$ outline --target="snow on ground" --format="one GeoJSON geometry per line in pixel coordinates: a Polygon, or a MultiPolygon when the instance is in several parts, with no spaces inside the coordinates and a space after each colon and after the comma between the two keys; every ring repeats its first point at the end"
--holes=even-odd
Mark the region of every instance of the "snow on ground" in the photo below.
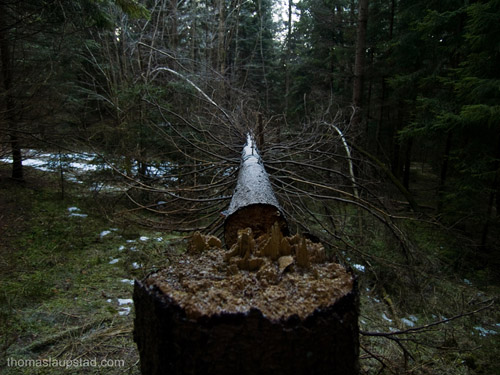
{"type": "Polygon", "coordinates": [[[106,236],[112,233],[111,232],[110,230],[105,230],[100,233],[100,237],[101,239],[106,236]]]}
{"type": "MultiPolygon", "coordinates": [[[[82,176],[101,170],[112,170],[114,167],[106,163],[102,157],[94,153],[55,153],[43,152],[31,149],[22,149],[23,161],[23,165],[43,171],[59,172],[62,168],[66,180],[77,183],[82,183],[82,176]]],[[[146,174],[153,177],[164,176],[168,175],[172,173],[173,166],[171,162],[162,162],[155,165],[148,165],[146,168],[146,174]]],[[[121,187],[103,183],[93,183],[92,190],[115,191],[122,191],[121,187]]],[[[139,168],[138,162],[132,162],[132,172],[137,175],[139,168]]],[[[12,163],[11,156],[0,158],[0,162],[8,163],[12,163]]],[[[175,181],[177,178],[173,176],[170,180],[175,181]]]]}
{"type": "Polygon", "coordinates": [[[382,313],[382,318],[387,321],[390,322],[392,322],[392,319],[388,318],[386,314],[384,313],[382,313]]]}
{"type": "Polygon", "coordinates": [[[69,207],[67,210],[69,213],[68,217],[75,217],[84,218],[88,216],[87,214],[80,213],[80,209],[78,207],[72,206],[73,207],[69,207]]]}
{"type": "Polygon", "coordinates": [[[358,264],[354,264],[351,266],[361,272],[365,272],[365,266],[363,265],[358,264]]]}
{"type": "Polygon", "coordinates": [[[117,300],[119,305],[121,306],[122,305],[132,304],[133,302],[133,300],[131,299],[124,299],[118,298],[117,300]]]}
{"type": "Polygon", "coordinates": [[[131,308],[129,307],[122,307],[119,312],[119,315],[124,316],[129,315],[129,314],[131,310],[131,308]]]}
{"type": "Polygon", "coordinates": [[[406,318],[402,318],[401,320],[403,324],[404,324],[409,327],[414,327],[415,325],[415,323],[413,321],[406,318]]]}
{"type": "Polygon", "coordinates": [[[487,329],[483,327],[479,326],[475,326],[474,329],[479,332],[479,335],[484,337],[488,335],[495,335],[499,333],[496,331],[491,329],[487,329]]]}

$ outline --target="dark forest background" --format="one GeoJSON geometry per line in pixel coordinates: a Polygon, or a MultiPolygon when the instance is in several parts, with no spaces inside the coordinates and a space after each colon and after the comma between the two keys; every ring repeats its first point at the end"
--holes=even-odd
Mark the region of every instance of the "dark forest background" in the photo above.
{"type": "MultiPolygon", "coordinates": [[[[234,158],[235,144],[243,143],[245,129],[260,130],[274,145],[298,135],[305,127],[325,123],[339,126],[356,149],[352,158],[375,164],[384,175],[369,178],[382,178],[396,186],[414,210],[431,210],[446,223],[467,231],[484,251],[490,251],[496,240],[491,238],[498,222],[500,178],[499,83],[499,1],[309,1],[299,1],[281,5],[281,20],[273,21],[273,3],[267,0],[245,1],[81,1],[1,1],[0,15],[2,106],[1,138],[3,155],[12,154],[12,178],[23,179],[22,149],[38,147],[72,148],[77,142],[142,165],[143,174],[147,165],[164,159],[179,164],[202,150],[209,134],[218,140],[211,152],[234,158]],[[435,177],[429,185],[420,186],[430,174],[435,177]],[[200,94],[201,90],[215,103],[215,107],[200,94]]],[[[273,148],[260,145],[265,153],[273,148]]],[[[359,161],[357,168],[367,170],[359,161]]],[[[317,125],[316,132],[326,131],[317,125]]]]}

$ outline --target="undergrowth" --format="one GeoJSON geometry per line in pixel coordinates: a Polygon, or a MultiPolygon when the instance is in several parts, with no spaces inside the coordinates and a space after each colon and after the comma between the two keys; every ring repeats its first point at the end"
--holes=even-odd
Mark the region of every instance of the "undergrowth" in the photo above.
{"type": "Polygon", "coordinates": [[[26,183],[21,185],[4,178],[0,180],[0,193],[2,208],[2,233],[0,273],[0,368],[4,374],[53,374],[72,373],[139,374],[137,350],[132,338],[133,324],[133,307],[132,300],[133,280],[142,278],[153,269],[166,266],[171,253],[177,251],[180,237],[170,234],[152,232],[129,226],[118,226],[102,215],[102,208],[95,205],[96,199],[76,184],[63,200],[50,177],[32,170],[26,183]],[[30,365],[29,360],[39,361],[37,366],[30,365]]]}
{"type": "Polygon", "coordinates": [[[353,254],[351,262],[366,265],[363,272],[358,272],[361,297],[360,328],[361,332],[361,374],[500,374],[500,367],[496,358],[500,357],[500,312],[495,307],[499,294],[498,273],[487,265],[479,270],[467,261],[472,256],[469,244],[459,237],[437,225],[426,221],[412,220],[398,224],[404,229],[412,245],[410,254],[405,254],[399,243],[382,231],[373,231],[371,238],[361,250],[361,254],[353,254]]]}
{"type": "MultiPolygon", "coordinates": [[[[0,165],[0,193],[2,241],[0,245],[0,369],[3,374],[140,374],[139,359],[133,336],[132,283],[154,270],[169,265],[169,256],[184,250],[185,245],[180,235],[159,233],[119,221],[113,221],[113,213],[123,202],[113,193],[89,192],[84,185],[66,184],[64,200],[58,190],[57,177],[30,170],[26,184],[20,185],[2,177],[0,165]],[[55,360],[70,366],[12,366],[12,361],[55,360]],[[96,362],[67,362],[76,360],[96,362]]],[[[362,374],[370,375],[381,374],[500,374],[498,359],[500,355],[500,315],[494,304],[498,296],[498,279],[494,270],[485,265],[482,270],[469,262],[474,253],[466,242],[452,233],[422,221],[398,222],[413,243],[412,254],[404,254],[399,245],[387,232],[367,223],[362,247],[346,247],[341,257],[351,264],[357,274],[361,300],[360,322],[361,335],[360,365],[362,374]]]]}

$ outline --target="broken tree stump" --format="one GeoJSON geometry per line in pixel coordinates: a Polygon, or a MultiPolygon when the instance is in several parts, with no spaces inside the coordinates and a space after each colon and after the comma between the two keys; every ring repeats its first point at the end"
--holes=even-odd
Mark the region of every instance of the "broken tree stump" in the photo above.
{"type": "Polygon", "coordinates": [[[283,234],[288,234],[288,229],[287,224],[282,210],[272,188],[270,181],[257,148],[255,140],[249,133],[247,136],[247,142],[243,149],[240,168],[236,187],[228,209],[225,213],[226,217],[224,224],[224,237],[226,245],[229,249],[236,242],[238,229],[251,228],[254,234],[257,236],[267,233],[274,224],[277,221],[283,234]]]}
{"type": "MultiPolygon", "coordinates": [[[[230,249],[224,249],[219,239],[196,232],[188,243],[188,251],[172,260],[169,267],[152,273],[143,280],[135,282],[133,299],[135,304],[134,339],[138,346],[142,374],[201,374],[205,375],[244,374],[320,374],[353,375],[358,374],[359,339],[358,328],[359,300],[355,276],[339,264],[328,261],[324,246],[299,235],[289,236],[283,231],[284,219],[281,213],[271,225],[263,216],[254,217],[251,223],[265,221],[262,225],[231,227],[246,222],[240,217],[227,227],[225,236],[232,239],[230,249]]],[[[249,207],[239,197],[230,215],[249,207]]],[[[273,193],[273,198],[263,204],[271,206],[275,214],[279,207],[273,193]]],[[[243,155],[256,155],[248,148],[243,155]]],[[[245,181],[240,172],[238,183],[245,181]]]]}

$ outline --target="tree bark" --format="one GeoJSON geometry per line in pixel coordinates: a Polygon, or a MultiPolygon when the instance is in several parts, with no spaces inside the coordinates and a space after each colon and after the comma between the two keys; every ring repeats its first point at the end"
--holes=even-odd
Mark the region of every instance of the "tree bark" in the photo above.
{"type": "Polygon", "coordinates": [[[362,103],[363,91],[363,82],[365,66],[366,39],[368,12],[368,0],[359,0],[358,16],[357,35],[355,55],[353,90],[352,102],[356,112],[352,122],[354,129],[360,132],[362,103]]]}
{"type": "Polygon", "coordinates": [[[226,49],[225,36],[225,30],[226,32],[225,23],[225,4],[224,0],[218,0],[218,15],[219,19],[218,28],[217,54],[217,69],[223,78],[225,76],[226,66],[226,54],[225,47],[226,49]]]}
{"type": "Polygon", "coordinates": [[[445,149],[444,152],[441,166],[440,179],[437,191],[438,195],[437,211],[440,213],[442,212],[444,204],[444,198],[445,188],[447,180],[447,176],[449,160],[452,144],[452,138],[453,134],[450,130],[446,135],[445,149]]]}
{"type": "Polygon", "coordinates": [[[2,77],[3,89],[5,93],[5,120],[10,142],[12,153],[12,172],[11,176],[13,179],[22,181],[24,177],[23,175],[22,154],[15,123],[15,100],[12,93],[13,71],[11,52],[11,47],[9,43],[8,31],[9,27],[6,18],[6,11],[0,2],[0,49],[2,68],[2,77]]]}
{"type": "Polygon", "coordinates": [[[355,289],[324,310],[317,310],[303,321],[296,314],[283,321],[271,321],[257,309],[253,309],[246,313],[225,313],[203,317],[197,320],[190,319],[182,308],[169,296],[164,294],[156,287],[149,286],[145,283],[136,281],[134,289],[135,321],[134,337],[139,349],[141,371],[142,375],[169,374],[232,375],[236,374],[245,375],[265,374],[302,375],[318,374],[353,375],[358,374],[358,326],[357,321],[358,297],[355,289]]]}
{"type": "Polygon", "coordinates": [[[284,214],[274,193],[267,173],[265,169],[257,148],[254,138],[249,134],[247,137],[247,143],[243,150],[241,163],[237,183],[229,208],[225,213],[226,217],[224,225],[224,236],[226,245],[229,249],[237,241],[237,233],[239,229],[250,228],[257,237],[268,232],[277,221],[283,234],[287,234],[288,230],[286,221],[284,214]]]}
{"type": "MultiPolygon", "coordinates": [[[[497,141],[495,159],[492,170],[494,176],[491,185],[486,213],[486,219],[483,226],[481,238],[481,246],[483,249],[487,249],[487,244],[490,227],[494,219],[492,213],[493,215],[493,211],[495,196],[497,200],[497,209],[498,207],[498,191],[500,171],[500,136],[497,141]]],[[[498,211],[497,214],[498,217],[498,211]]]]}
{"type": "Polygon", "coordinates": [[[291,83],[290,74],[291,71],[290,68],[292,52],[292,10],[293,0],[288,0],[288,17],[287,32],[286,45],[285,68],[285,108],[284,112],[286,116],[288,114],[290,99],[290,81],[291,83]]]}
{"type": "Polygon", "coordinates": [[[411,155],[413,143],[413,139],[409,138],[406,143],[405,158],[404,164],[403,179],[403,186],[408,190],[410,190],[410,184],[411,162],[411,155]]]}

